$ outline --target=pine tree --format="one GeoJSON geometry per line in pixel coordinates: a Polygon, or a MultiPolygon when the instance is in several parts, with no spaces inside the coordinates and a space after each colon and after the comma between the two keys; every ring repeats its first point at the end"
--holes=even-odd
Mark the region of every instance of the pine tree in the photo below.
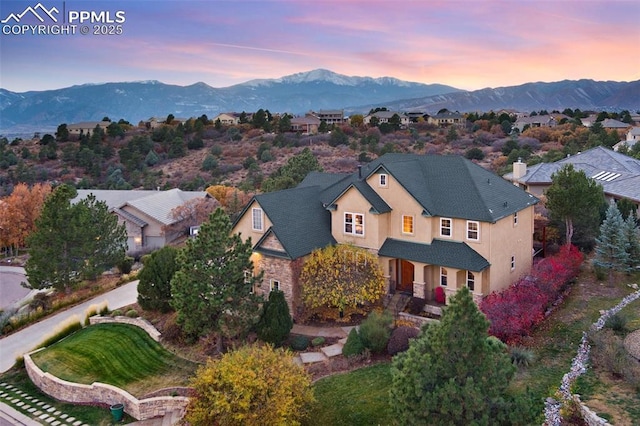
{"type": "Polygon", "coordinates": [[[635,218],[635,214],[631,215],[628,215],[624,222],[624,230],[626,238],[628,242],[627,250],[629,259],[628,265],[631,269],[640,265],[640,232],[637,225],[635,218]]]}
{"type": "Polygon", "coordinates": [[[61,185],[45,201],[41,215],[36,222],[36,230],[27,239],[30,255],[25,267],[30,288],[40,289],[52,286],[57,289],[69,292],[73,285],[84,279],[94,279],[98,274],[122,261],[125,255],[127,237],[124,225],[119,224],[116,216],[111,213],[105,203],[97,200],[92,194],[73,205],[71,201],[77,194],[76,189],[67,185],[61,185]]]}
{"type": "Polygon", "coordinates": [[[394,357],[392,365],[392,387],[390,393],[390,404],[399,423],[405,425],[444,425],[473,424],[477,425],[528,424],[533,420],[524,415],[514,421],[512,414],[515,410],[523,413],[532,411],[524,409],[514,410],[515,405],[520,405],[506,392],[515,369],[506,350],[506,345],[488,336],[489,323],[474,303],[467,288],[463,287],[450,300],[450,304],[445,309],[440,323],[426,325],[419,336],[412,341],[408,350],[394,357]]]}
{"type": "Polygon", "coordinates": [[[611,204],[607,210],[606,217],[600,228],[600,235],[596,240],[595,256],[593,262],[595,266],[608,270],[608,277],[609,285],[613,287],[614,275],[615,270],[624,271],[628,269],[629,261],[629,239],[625,232],[625,224],[619,211],[615,204],[611,204]]]}
{"type": "Polygon", "coordinates": [[[137,302],[145,310],[155,310],[163,312],[167,312],[171,310],[170,302],[171,298],[171,280],[176,271],[176,261],[177,249],[170,246],[166,246],[152,253],[149,258],[145,261],[144,266],[138,276],[139,280],[137,302]]]}
{"type": "Polygon", "coordinates": [[[171,306],[178,312],[177,321],[187,335],[191,337],[202,336],[212,332],[217,335],[218,350],[223,351],[222,337],[238,337],[248,331],[259,319],[259,299],[252,291],[254,285],[261,280],[261,275],[247,277],[246,271],[253,271],[253,265],[251,260],[252,246],[250,239],[244,243],[238,234],[231,235],[231,222],[222,209],[217,209],[201,227],[196,238],[188,240],[185,248],[179,252],[176,260],[177,270],[171,282],[172,295],[171,306]]]}
{"type": "Polygon", "coordinates": [[[257,333],[259,338],[265,342],[270,343],[276,346],[281,346],[288,336],[293,326],[293,322],[285,296],[283,291],[270,291],[269,298],[264,307],[263,313],[257,326],[257,333]]]}

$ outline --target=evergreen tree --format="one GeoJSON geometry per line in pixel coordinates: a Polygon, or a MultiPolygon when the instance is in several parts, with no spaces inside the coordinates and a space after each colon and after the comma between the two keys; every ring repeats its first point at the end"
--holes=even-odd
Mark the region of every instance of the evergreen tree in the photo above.
{"type": "Polygon", "coordinates": [[[138,295],[137,300],[139,305],[145,310],[156,310],[162,312],[167,312],[171,310],[170,302],[171,298],[171,280],[176,271],[176,261],[177,249],[170,246],[166,246],[152,253],[145,262],[143,268],[139,274],[138,295]]]}
{"type": "Polygon", "coordinates": [[[270,291],[269,298],[264,307],[263,313],[257,326],[257,333],[259,338],[265,342],[274,344],[276,346],[281,346],[288,336],[293,326],[293,322],[285,296],[283,291],[270,291]]]}
{"type": "Polygon", "coordinates": [[[607,210],[606,217],[600,228],[600,235],[596,240],[595,256],[593,262],[595,266],[608,270],[609,285],[613,287],[614,273],[617,270],[623,271],[628,268],[629,260],[629,240],[625,230],[625,224],[619,211],[615,204],[611,204],[607,210]]]}
{"type": "Polygon", "coordinates": [[[552,183],[545,193],[547,199],[546,206],[549,210],[552,218],[563,220],[565,224],[565,244],[571,244],[574,233],[574,226],[581,227],[580,231],[587,238],[592,238],[600,221],[600,210],[605,201],[602,187],[594,180],[587,177],[584,171],[575,170],[572,164],[568,164],[552,175],[552,183]]]}
{"type": "Polygon", "coordinates": [[[315,170],[322,171],[322,168],[314,155],[309,148],[305,148],[302,152],[290,158],[285,165],[279,168],[273,173],[262,183],[262,191],[268,192],[296,187],[306,176],[310,172],[315,170]]]}
{"type": "Polygon", "coordinates": [[[69,292],[74,284],[84,279],[94,279],[98,274],[122,261],[125,255],[127,237],[124,225],[119,225],[116,216],[110,213],[106,203],[96,200],[92,194],[75,204],[70,203],[77,193],[73,187],[61,185],[45,201],[41,215],[36,222],[36,231],[30,235],[27,242],[30,249],[30,256],[25,266],[29,287],[36,289],[51,287],[69,292]]]}
{"type": "Polygon", "coordinates": [[[417,338],[412,341],[408,350],[394,357],[392,367],[391,407],[399,423],[405,425],[485,425],[532,424],[534,419],[528,417],[531,410],[521,407],[515,408],[518,404],[508,393],[507,389],[516,369],[512,364],[504,344],[488,336],[489,323],[475,304],[468,289],[464,286],[450,300],[439,323],[426,325],[417,338]]]}
{"type": "Polygon", "coordinates": [[[624,222],[624,231],[628,244],[627,249],[629,261],[628,265],[631,269],[640,265],[640,232],[637,227],[636,221],[634,216],[629,215],[624,222]]]}
{"type": "Polygon", "coordinates": [[[247,277],[245,272],[254,270],[251,259],[252,247],[250,238],[244,243],[238,234],[231,235],[231,223],[229,218],[220,207],[210,217],[208,222],[203,223],[196,238],[188,240],[185,248],[180,251],[176,259],[177,270],[171,281],[172,298],[171,305],[178,313],[177,321],[185,333],[191,337],[202,336],[212,332],[217,335],[218,351],[223,349],[222,338],[242,335],[257,322],[259,314],[259,299],[252,291],[254,285],[261,280],[261,275],[247,277]]]}

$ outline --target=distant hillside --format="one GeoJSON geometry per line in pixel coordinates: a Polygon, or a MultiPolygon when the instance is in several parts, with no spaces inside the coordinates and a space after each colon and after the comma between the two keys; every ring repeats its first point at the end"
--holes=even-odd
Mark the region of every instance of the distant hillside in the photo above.
{"type": "Polygon", "coordinates": [[[106,116],[115,120],[124,119],[134,124],[154,116],[164,118],[170,113],[177,117],[216,116],[219,112],[242,111],[252,112],[262,108],[274,113],[283,112],[302,114],[310,110],[331,109],[344,109],[348,113],[367,113],[371,108],[383,106],[399,111],[420,110],[432,114],[443,108],[462,112],[497,110],[507,108],[522,111],[571,109],[618,111],[625,109],[633,111],[640,110],[640,82],[599,82],[591,80],[565,81],[550,83],[529,83],[519,86],[484,89],[470,92],[439,84],[425,84],[402,81],[394,78],[351,77],[319,69],[275,79],[254,80],[224,88],[214,88],[202,83],[185,86],[170,85],[155,81],[80,85],[56,90],[15,93],[0,88],[0,134],[6,135],[53,131],[58,124],[99,120],[106,116]]]}
{"type": "Polygon", "coordinates": [[[632,82],[623,82],[584,80],[572,81],[567,80],[553,83],[529,83],[517,86],[496,88],[489,88],[468,92],[459,92],[405,100],[390,103],[386,106],[395,110],[423,110],[429,112],[446,108],[453,111],[467,112],[472,111],[486,111],[504,109],[512,109],[524,112],[536,111],[544,109],[561,111],[566,108],[586,110],[605,111],[619,111],[624,110],[635,111],[640,110],[640,80],[632,82]]]}
{"type": "Polygon", "coordinates": [[[206,116],[212,117],[221,112],[238,111],[255,111],[261,108],[276,112],[302,114],[310,110],[341,108],[352,105],[387,103],[394,100],[435,95],[459,91],[453,87],[436,84],[431,85],[407,82],[391,78],[349,77],[324,70],[315,70],[270,80],[255,80],[225,88],[214,88],[202,83],[186,86],[168,85],[155,81],[83,85],[48,91],[15,93],[4,90],[0,93],[0,133],[29,129],[35,131],[44,128],[55,128],[58,124],[85,121],[99,120],[106,116],[116,120],[122,118],[133,123],[155,116],[165,117],[170,113],[177,117],[206,116]]]}

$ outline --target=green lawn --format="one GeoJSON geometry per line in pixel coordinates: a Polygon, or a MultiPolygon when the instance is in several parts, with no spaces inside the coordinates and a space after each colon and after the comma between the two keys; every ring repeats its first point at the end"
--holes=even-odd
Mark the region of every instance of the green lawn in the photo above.
{"type": "Polygon", "coordinates": [[[149,337],[142,329],[131,325],[111,323],[95,325],[82,330],[31,356],[35,363],[43,370],[65,380],[85,384],[100,382],[118,386],[139,397],[148,392],[169,386],[185,386],[198,366],[191,362],[175,356],[149,337]]]}
{"type": "Polygon", "coordinates": [[[352,426],[389,425],[393,423],[389,405],[389,393],[391,378],[389,363],[383,363],[353,371],[349,373],[336,375],[321,379],[313,385],[317,403],[305,424],[309,426],[316,425],[320,426],[329,425],[347,425],[352,426]]]}

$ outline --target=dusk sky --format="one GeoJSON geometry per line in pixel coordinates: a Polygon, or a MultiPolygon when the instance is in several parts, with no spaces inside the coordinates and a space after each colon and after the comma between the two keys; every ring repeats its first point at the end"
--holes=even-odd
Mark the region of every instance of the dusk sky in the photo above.
{"type": "Polygon", "coordinates": [[[224,87],[258,78],[274,78],[320,68],[351,76],[392,77],[413,82],[446,84],[465,90],[516,85],[534,81],[553,81],[582,79],[632,81],[640,79],[640,0],[485,1],[377,0],[250,1],[244,0],[212,1],[39,1],[19,2],[1,0],[0,19],[4,20],[0,42],[0,87],[15,92],[54,89],[76,84],[152,80],[181,85],[203,82],[214,87],[224,87]],[[57,8],[57,25],[68,25],[71,12],[109,12],[109,20],[121,19],[120,35],[94,35],[94,30],[110,30],[97,22],[76,22],[76,34],[33,35],[29,30],[22,34],[23,25],[41,24],[31,12],[14,19],[30,6],[39,11],[47,28],[55,24],[40,11],[57,8]],[[80,34],[82,25],[87,25],[90,34],[80,34]]]}

